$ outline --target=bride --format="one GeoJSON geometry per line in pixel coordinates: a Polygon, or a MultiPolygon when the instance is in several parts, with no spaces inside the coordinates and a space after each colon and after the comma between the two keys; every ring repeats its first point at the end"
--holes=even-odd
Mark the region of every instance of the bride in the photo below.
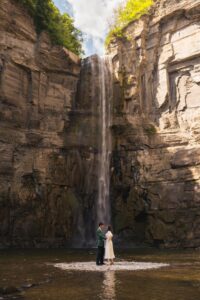
{"type": "Polygon", "coordinates": [[[113,238],[112,230],[111,226],[108,226],[108,230],[106,234],[105,251],[105,260],[106,258],[111,265],[114,264],[114,260],[115,256],[114,254],[112,238],[113,238]]]}

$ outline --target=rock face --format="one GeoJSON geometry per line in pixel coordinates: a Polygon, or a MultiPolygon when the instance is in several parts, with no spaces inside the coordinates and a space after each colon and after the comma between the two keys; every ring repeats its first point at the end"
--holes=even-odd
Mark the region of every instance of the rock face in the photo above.
{"type": "Polygon", "coordinates": [[[59,246],[70,240],[75,220],[76,211],[79,204],[73,189],[72,183],[76,165],[68,157],[72,157],[77,161],[76,153],[70,150],[70,142],[66,148],[68,134],[70,113],[73,107],[80,69],[80,61],[75,55],[60,47],[52,46],[47,34],[37,37],[32,20],[24,9],[11,0],[1,0],[0,5],[0,152],[1,156],[0,165],[0,245],[15,246],[59,246]]]}
{"type": "MultiPolygon", "coordinates": [[[[94,240],[99,182],[99,166],[101,147],[100,100],[102,92],[100,82],[99,60],[96,56],[83,60],[81,69],[80,60],[64,48],[53,46],[45,33],[38,37],[32,20],[25,10],[13,0],[1,0],[0,5],[0,201],[0,246],[43,247],[48,246],[57,247],[67,245],[85,246],[81,242],[94,240]]],[[[200,241],[200,92],[200,0],[159,0],[148,15],[130,24],[124,31],[124,37],[116,40],[110,45],[109,51],[112,57],[114,73],[113,92],[112,144],[110,194],[114,228],[121,244],[148,244],[166,247],[200,247],[200,241]]],[[[105,93],[109,86],[105,84],[105,93]]]]}
{"type": "Polygon", "coordinates": [[[200,241],[200,90],[200,0],[181,1],[169,0],[162,0],[157,3],[148,16],[147,15],[129,25],[124,31],[124,37],[116,40],[110,45],[109,51],[112,56],[115,73],[115,94],[113,108],[113,150],[111,188],[111,196],[113,211],[113,218],[115,230],[121,239],[140,243],[144,242],[165,247],[200,247],[200,241]]]}

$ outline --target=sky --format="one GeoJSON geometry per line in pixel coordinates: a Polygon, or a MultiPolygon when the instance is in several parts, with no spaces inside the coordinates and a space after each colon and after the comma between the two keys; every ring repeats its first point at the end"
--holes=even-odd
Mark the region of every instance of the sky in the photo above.
{"type": "Polygon", "coordinates": [[[89,56],[93,54],[104,55],[104,42],[109,25],[112,21],[113,11],[118,5],[123,0],[54,0],[55,5],[59,8],[62,13],[67,12],[74,18],[75,22],[75,26],[83,32],[84,36],[84,45],[85,56],[89,56]]]}

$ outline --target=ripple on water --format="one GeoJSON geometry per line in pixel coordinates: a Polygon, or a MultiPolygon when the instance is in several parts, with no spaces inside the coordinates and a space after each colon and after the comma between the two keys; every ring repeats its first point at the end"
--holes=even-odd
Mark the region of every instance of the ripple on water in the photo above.
{"type": "Polygon", "coordinates": [[[170,266],[168,265],[170,264],[161,263],[141,262],[128,262],[125,261],[121,262],[117,262],[113,265],[110,265],[106,264],[102,266],[98,266],[93,262],[82,262],[64,263],[60,263],[54,264],[55,267],[63,270],[76,271],[93,271],[97,272],[114,271],[129,271],[146,270],[157,269],[170,266]]]}

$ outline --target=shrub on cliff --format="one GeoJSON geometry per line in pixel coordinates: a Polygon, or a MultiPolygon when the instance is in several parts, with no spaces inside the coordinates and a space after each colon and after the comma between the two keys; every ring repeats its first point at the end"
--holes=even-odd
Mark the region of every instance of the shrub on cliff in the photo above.
{"type": "Polygon", "coordinates": [[[107,46],[108,46],[111,41],[113,37],[122,37],[123,35],[123,28],[124,28],[131,22],[138,19],[143,15],[147,13],[149,9],[153,4],[155,0],[127,0],[125,4],[121,4],[115,12],[114,18],[114,22],[111,26],[110,32],[108,34],[105,42],[107,46]]]}
{"type": "Polygon", "coordinates": [[[44,30],[45,30],[49,33],[53,43],[59,45],[63,46],[78,55],[80,55],[83,53],[82,46],[82,34],[74,25],[74,20],[66,13],[62,15],[54,4],[52,0],[14,0],[25,6],[34,19],[37,32],[39,33],[44,30]]]}

